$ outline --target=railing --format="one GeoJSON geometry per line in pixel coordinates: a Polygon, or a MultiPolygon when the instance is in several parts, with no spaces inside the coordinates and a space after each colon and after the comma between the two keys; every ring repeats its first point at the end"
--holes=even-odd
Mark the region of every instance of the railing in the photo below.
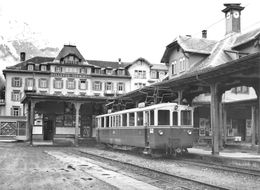
{"type": "Polygon", "coordinates": [[[24,89],[24,91],[36,91],[36,87],[29,86],[25,86],[24,89]]]}

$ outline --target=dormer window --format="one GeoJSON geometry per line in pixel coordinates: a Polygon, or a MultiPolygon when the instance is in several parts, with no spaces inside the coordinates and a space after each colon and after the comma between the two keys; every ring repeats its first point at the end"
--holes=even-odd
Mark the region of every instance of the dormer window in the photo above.
{"type": "Polygon", "coordinates": [[[106,69],[106,74],[111,75],[112,73],[112,69],[106,69]]]}
{"type": "Polygon", "coordinates": [[[95,68],[95,74],[101,74],[101,69],[99,68],[95,68]]]}
{"type": "Polygon", "coordinates": [[[117,73],[118,75],[123,76],[124,74],[124,69],[118,69],[117,73]]]}
{"type": "Polygon", "coordinates": [[[33,71],[34,70],[34,66],[32,65],[28,65],[28,69],[29,71],[33,71]]]}
{"type": "Polygon", "coordinates": [[[41,67],[41,71],[47,71],[47,66],[46,65],[42,65],[41,67]]]}
{"type": "Polygon", "coordinates": [[[55,67],[55,72],[60,73],[62,72],[62,67],[58,66],[55,67]]]}

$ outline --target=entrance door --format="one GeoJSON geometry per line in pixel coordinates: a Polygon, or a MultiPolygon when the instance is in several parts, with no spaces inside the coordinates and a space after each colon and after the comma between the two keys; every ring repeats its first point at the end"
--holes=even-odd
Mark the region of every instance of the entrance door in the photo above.
{"type": "Polygon", "coordinates": [[[54,132],[53,127],[53,121],[51,120],[46,120],[45,122],[44,120],[43,129],[43,140],[53,140],[53,130],[54,132]]]}
{"type": "Polygon", "coordinates": [[[149,133],[148,132],[149,128],[148,130],[149,124],[149,111],[145,111],[145,119],[144,124],[145,130],[144,128],[145,142],[145,147],[148,147],[149,145],[149,133]]]}

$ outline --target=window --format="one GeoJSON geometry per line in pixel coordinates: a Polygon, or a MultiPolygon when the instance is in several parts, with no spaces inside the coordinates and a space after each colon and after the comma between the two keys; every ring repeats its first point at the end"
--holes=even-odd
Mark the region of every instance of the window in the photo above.
{"type": "Polygon", "coordinates": [[[154,110],[151,110],[150,113],[150,125],[154,125],[154,110]]]}
{"type": "Polygon", "coordinates": [[[165,72],[164,71],[160,71],[159,74],[159,79],[161,79],[165,76],[165,72]]]}
{"type": "Polygon", "coordinates": [[[106,126],[104,127],[109,127],[109,116],[106,116],[106,126]]]}
{"type": "Polygon", "coordinates": [[[172,63],[172,75],[178,74],[177,73],[177,63],[178,62],[174,61],[172,63]]]}
{"type": "Polygon", "coordinates": [[[172,112],[173,125],[178,125],[178,112],[172,112]]]}
{"type": "Polygon", "coordinates": [[[135,70],[134,78],[142,79],[146,79],[146,71],[142,70],[135,70]]]}
{"type": "Polygon", "coordinates": [[[54,82],[54,88],[58,89],[62,89],[63,87],[63,80],[61,79],[55,79],[54,82]]]}
{"type": "Polygon", "coordinates": [[[170,123],[170,114],[169,110],[158,110],[158,125],[169,125],[170,123]]]}
{"type": "Polygon", "coordinates": [[[21,97],[21,95],[20,91],[16,90],[14,90],[11,95],[11,100],[17,102],[19,102],[21,97]]]}
{"type": "Polygon", "coordinates": [[[55,72],[60,73],[62,72],[62,67],[58,66],[55,67],[55,72]]]}
{"type": "Polygon", "coordinates": [[[112,73],[112,69],[107,69],[106,72],[106,74],[111,75],[112,73]]]}
{"type": "Polygon", "coordinates": [[[12,77],[12,87],[21,87],[22,85],[22,78],[18,77],[14,77],[13,79],[12,77]]]}
{"type": "Polygon", "coordinates": [[[99,68],[95,68],[94,72],[95,70],[95,74],[101,74],[101,69],[99,68]]]}
{"type": "Polygon", "coordinates": [[[73,79],[68,79],[67,82],[67,89],[75,89],[76,83],[77,82],[73,79]]]}
{"type": "Polygon", "coordinates": [[[120,91],[124,91],[125,90],[125,86],[124,83],[118,83],[117,90],[120,91]]]}
{"type": "Polygon", "coordinates": [[[118,69],[117,74],[121,76],[125,75],[124,74],[124,70],[122,69],[118,69]]]}
{"type": "Polygon", "coordinates": [[[245,86],[241,86],[233,88],[231,90],[232,93],[239,94],[249,94],[249,87],[245,86]]]}
{"type": "Polygon", "coordinates": [[[112,92],[113,88],[113,83],[111,82],[106,82],[105,85],[105,90],[111,90],[112,92]]]}
{"type": "Polygon", "coordinates": [[[17,106],[13,106],[11,109],[11,115],[14,116],[20,116],[21,114],[21,108],[17,106]]]}
{"type": "Polygon", "coordinates": [[[26,81],[26,87],[34,87],[34,79],[32,78],[27,78],[26,81]]]}
{"type": "Polygon", "coordinates": [[[104,117],[102,117],[101,120],[101,128],[105,127],[104,126],[104,117]]]}
{"type": "Polygon", "coordinates": [[[47,69],[46,65],[41,65],[41,71],[46,71],[47,69]]]}
{"type": "Polygon", "coordinates": [[[47,88],[48,87],[48,83],[47,79],[39,79],[39,87],[42,88],[47,88]]]}
{"type": "Polygon", "coordinates": [[[122,117],[122,123],[123,121],[122,125],[124,126],[127,126],[127,114],[123,114],[122,117]]]}
{"type": "Polygon", "coordinates": [[[137,112],[137,126],[143,126],[143,112],[137,112]]]}
{"type": "Polygon", "coordinates": [[[93,90],[96,91],[101,91],[102,89],[102,83],[99,81],[95,81],[93,84],[93,90]]]}
{"type": "Polygon", "coordinates": [[[184,57],[179,59],[179,63],[180,67],[178,68],[180,68],[180,72],[182,72],[186,70],[186,61],[184,57]]]}
{"type": "Polygon", "coordinates": [[[29,71],[33,71],[34,70],[34,66],[32,65],[28,65],[28,69],[29,71]]]}
{"type": "Polygon", "coordinates": [[[76,67],[65,67],[65,72],[68,73],[77,73],[78,72],[78,68],[76,67]]]}
{"type": "Polygon", "coordinates": [[[84,90],[88,89],[87,88],[87,81],[85,80],[80,80],[79,83],[79,89],[84,90]]]}
{"type": "Polygon", "coordinates": [[[135,124],[135,117],[134,113],[129,113],[129,126],[134,126],[135,124]]]}
{"type": "Polygon", "coordinates": [[[182,110],[181,113],[181,125],[191,125],[191,111],[189,110],[182,110]]]}
{"type": "Polygon", "coordinates": [[[152,79],[156,79],[157,77],[157,71],[151,71],[151,77],[152,79]]]}
{"type": "Polygon", "coordinates": [[[83,74],[85,73],[85,68],[80,68],[80,73],[83,74]]]}

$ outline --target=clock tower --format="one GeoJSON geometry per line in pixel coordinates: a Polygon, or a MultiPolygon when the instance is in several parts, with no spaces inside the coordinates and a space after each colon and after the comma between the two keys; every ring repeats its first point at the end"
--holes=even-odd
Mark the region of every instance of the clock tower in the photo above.
{"type": "Polygon", "coordinates": [[[227,7],[221,11],[225,13],[226,23],[226,35],[234,32],[236,33],[240,33],[241,29],[241,23],[240,25],[241,19],[240,20],[241,12],[244,8],[245,7],[240,6],[240,3],[231,3],[229,4],[225,4],[223,5],[227,7]]]}

